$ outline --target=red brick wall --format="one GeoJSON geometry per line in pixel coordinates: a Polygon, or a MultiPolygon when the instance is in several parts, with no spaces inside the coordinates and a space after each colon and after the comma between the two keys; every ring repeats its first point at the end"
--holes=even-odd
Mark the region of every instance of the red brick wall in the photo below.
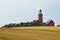
{"type": "Polygon", "coordinates": [[[41,15],[39,17],[38,15],[38,20],[41,24],[43,21],[43,19],[41,15]]]}

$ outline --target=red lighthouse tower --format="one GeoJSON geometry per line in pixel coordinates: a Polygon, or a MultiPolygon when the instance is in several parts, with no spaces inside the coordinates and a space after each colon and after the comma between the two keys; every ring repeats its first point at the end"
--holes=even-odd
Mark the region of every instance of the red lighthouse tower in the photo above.
{"type": "Polygon", "coordinates": [[[43,23],[43,16],[41,8],[39,11],[38,18],[38,22],[43,23]]]}

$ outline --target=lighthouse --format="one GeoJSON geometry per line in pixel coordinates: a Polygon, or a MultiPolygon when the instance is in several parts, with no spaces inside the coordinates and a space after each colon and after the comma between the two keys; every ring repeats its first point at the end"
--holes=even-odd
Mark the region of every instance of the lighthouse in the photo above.
{"type": "Polygon", "coordinates": [[[38,17],[38,21],[39,23],[43,23],[43,16],[41,8],[39,11],[38,17]]]}

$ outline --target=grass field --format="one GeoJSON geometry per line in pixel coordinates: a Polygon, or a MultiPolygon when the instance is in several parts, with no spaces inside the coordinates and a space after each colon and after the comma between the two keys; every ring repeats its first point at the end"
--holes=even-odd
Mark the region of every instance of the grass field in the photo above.
{"type": "Polygon", "coordinates": [[[60,40],[60,27],[17,27],[15,28],[0,28],[0,40],[60,40]]]}

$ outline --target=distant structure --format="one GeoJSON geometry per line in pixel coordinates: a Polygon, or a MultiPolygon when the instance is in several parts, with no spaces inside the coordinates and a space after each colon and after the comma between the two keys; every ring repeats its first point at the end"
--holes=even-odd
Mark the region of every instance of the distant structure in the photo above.
{"type": "Polygon", "coordinates": [[[54,26],[55,24],[53,20],[50,20],[45,23],[43,21],[43,17],[42,10],[40,8],[38,16],[38,20],[34,20],[31,22],[27,22],[25,23],[23,22],[15,24],[17,23],[12,23],[2,26],[5,27],[21,27],[32,26],[54,26]]]}
{"type": "Polygon", "coordinates": [[[38,22],[43,26],[54,26],[54,24],[55,24],[53,20],[50,20],[45,23],[43,21],[43,16],[41,8],[39,11],[38,17],[38,21],[36,22],[38,22]]]}
{"type": "Polygon", "coordinates": [[[38,16],[38,22],[43,23],[43,17],[42,10],[40,10],[38,16]]]}
{"type": "Polygon", "coordinates": [[[38,20],[33,20],[33,22],[22,23],[24,24],[22,25],[29,26],[54,26],[54,24],[55,24],[53,20],[50,20],[45,23],[43,21],[43,17],[42,10],[40,8],[38,16],[38,20]]]}

